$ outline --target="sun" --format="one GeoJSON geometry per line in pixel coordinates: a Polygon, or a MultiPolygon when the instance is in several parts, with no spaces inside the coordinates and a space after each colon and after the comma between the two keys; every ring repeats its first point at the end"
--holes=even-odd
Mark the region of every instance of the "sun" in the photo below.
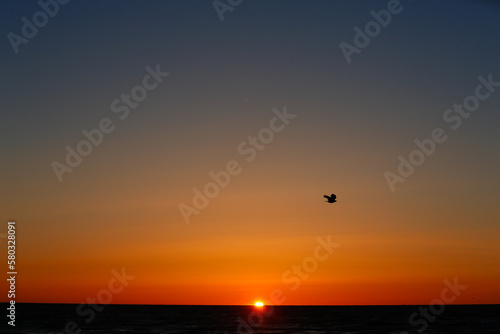
{"type": "Polygon", "coordinates": [[[264,306],[264,304],[260,301],[256,301],[258,302],[255,302],[254,306],[260,308],[264,306]]]}

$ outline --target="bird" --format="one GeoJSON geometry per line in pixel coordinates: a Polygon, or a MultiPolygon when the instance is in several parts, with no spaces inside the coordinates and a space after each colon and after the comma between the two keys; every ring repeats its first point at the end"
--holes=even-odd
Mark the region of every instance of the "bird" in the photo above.
{"type": "Polygon", "coordinates": [[[326,195],[322,196],[324,197],[328,200],[325,202],[331,203],[335,203],[336,201],[336,196],[335,194],[331,194],[331,196],[326,195]]]}

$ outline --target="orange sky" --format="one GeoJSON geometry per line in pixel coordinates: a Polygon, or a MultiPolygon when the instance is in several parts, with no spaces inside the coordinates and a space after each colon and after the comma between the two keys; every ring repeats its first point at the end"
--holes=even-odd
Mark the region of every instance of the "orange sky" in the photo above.
{"type": "MultiPolygon", "coordinates": [[[[331,205],[323,202],[322,176],[314,175],[291,186],[279,179],[277,174],[265,169],[257,160],[255,165],[250,164],[189,225],[185,224],[173,200],[168,211],[155,197],[163,190],[152,182],[149,188],[110,197],[107,193],[93,194],[85,189],[100,183],[103,189],[112,189],[113,178],[104,178],[91,185],[80,184],[71,196],[58,197],[59,208],[51,208],[46,204],[54,199],[40,198],[30,208],[39,214],[23,214],[17,219],[19,247],[18,254],[18,302],[61,302],[80,303],[105,288],[113,276],[111,270],[125,269],[126,273],[135,277],[121,292],[113,295],[113,303],[190,304],[250,304],[260,299],[269,301],[273,289],[283,290],[284,304],[426,304],[438,297],[444,287],[443,280],[458,278],[459,283],[469,286],[455,303],[497,303],[500,297],[498,282],[500,270],[496,264],[500,255],[499,230],[494,228],[469,229],[466,225],[472,215],[485,221],[495,213],[484,210],[481,215],[473,213],[473,206],[443,211],[448,205],[452,206],[453,198],[439,200],[439,211],[426,197],[420,197],[418,185],[409,183],[399,194],[377,192],[384,184],[366,187],[365,180],[352,181],[335,180],[339,203],[331,205]],[[319,238],[328,237],[340,245],[325,261],[319,261],[316,269],[293,290],[295,283],[283,279],[284,273],[313,255],[319,238]],[[262,177],[273,183],[264,194],[258,190],[262,177]],[[305,187],[317,179],[317,187],[305,187]],[[365,203],[369,197],[375,198],[371,203],[365,203]]],[[[150,176],[142,176],[146,184],[150,176]]],[[[299,277],[292,273],[287,278],[299,277]]]]}

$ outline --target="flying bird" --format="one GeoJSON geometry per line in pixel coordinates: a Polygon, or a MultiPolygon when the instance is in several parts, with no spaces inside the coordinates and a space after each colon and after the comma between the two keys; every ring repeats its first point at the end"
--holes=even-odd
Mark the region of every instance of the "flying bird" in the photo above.
{"type": "Polygon", "coordinates": [[[336,201],[336,196],[335,194],[331,194],[331,196],[326,195],[322,196],[324,197],[328,200],[325,202],[331,203],[335,203],[336,201]]]}

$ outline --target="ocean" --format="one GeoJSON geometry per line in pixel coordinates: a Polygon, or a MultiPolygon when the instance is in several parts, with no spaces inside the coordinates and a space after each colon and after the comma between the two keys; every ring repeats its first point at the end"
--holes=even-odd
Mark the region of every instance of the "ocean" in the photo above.
{"type": "MultiPolygon", "coordinates": [[[[463,333],[500,333],[500,305],[447,305],[437,309],[429,309],[429,305],[417,306],[287,306],[265,307],[259,310],[251,306],[185,306],[163,305],[114,305],[40,304],[16,303],[15,327],[7,325],[8,317],[3,316],[2,333],[55,333],[66,334],[89,333],[161,333],[249,334],[254,333],[281,334],[321,334],[388,333],[395,334],[418,333],[448,333],[452,334],[463,333]]],[[[8,304],[3,303],[3,309],[6,315],[8,304]]]]}

